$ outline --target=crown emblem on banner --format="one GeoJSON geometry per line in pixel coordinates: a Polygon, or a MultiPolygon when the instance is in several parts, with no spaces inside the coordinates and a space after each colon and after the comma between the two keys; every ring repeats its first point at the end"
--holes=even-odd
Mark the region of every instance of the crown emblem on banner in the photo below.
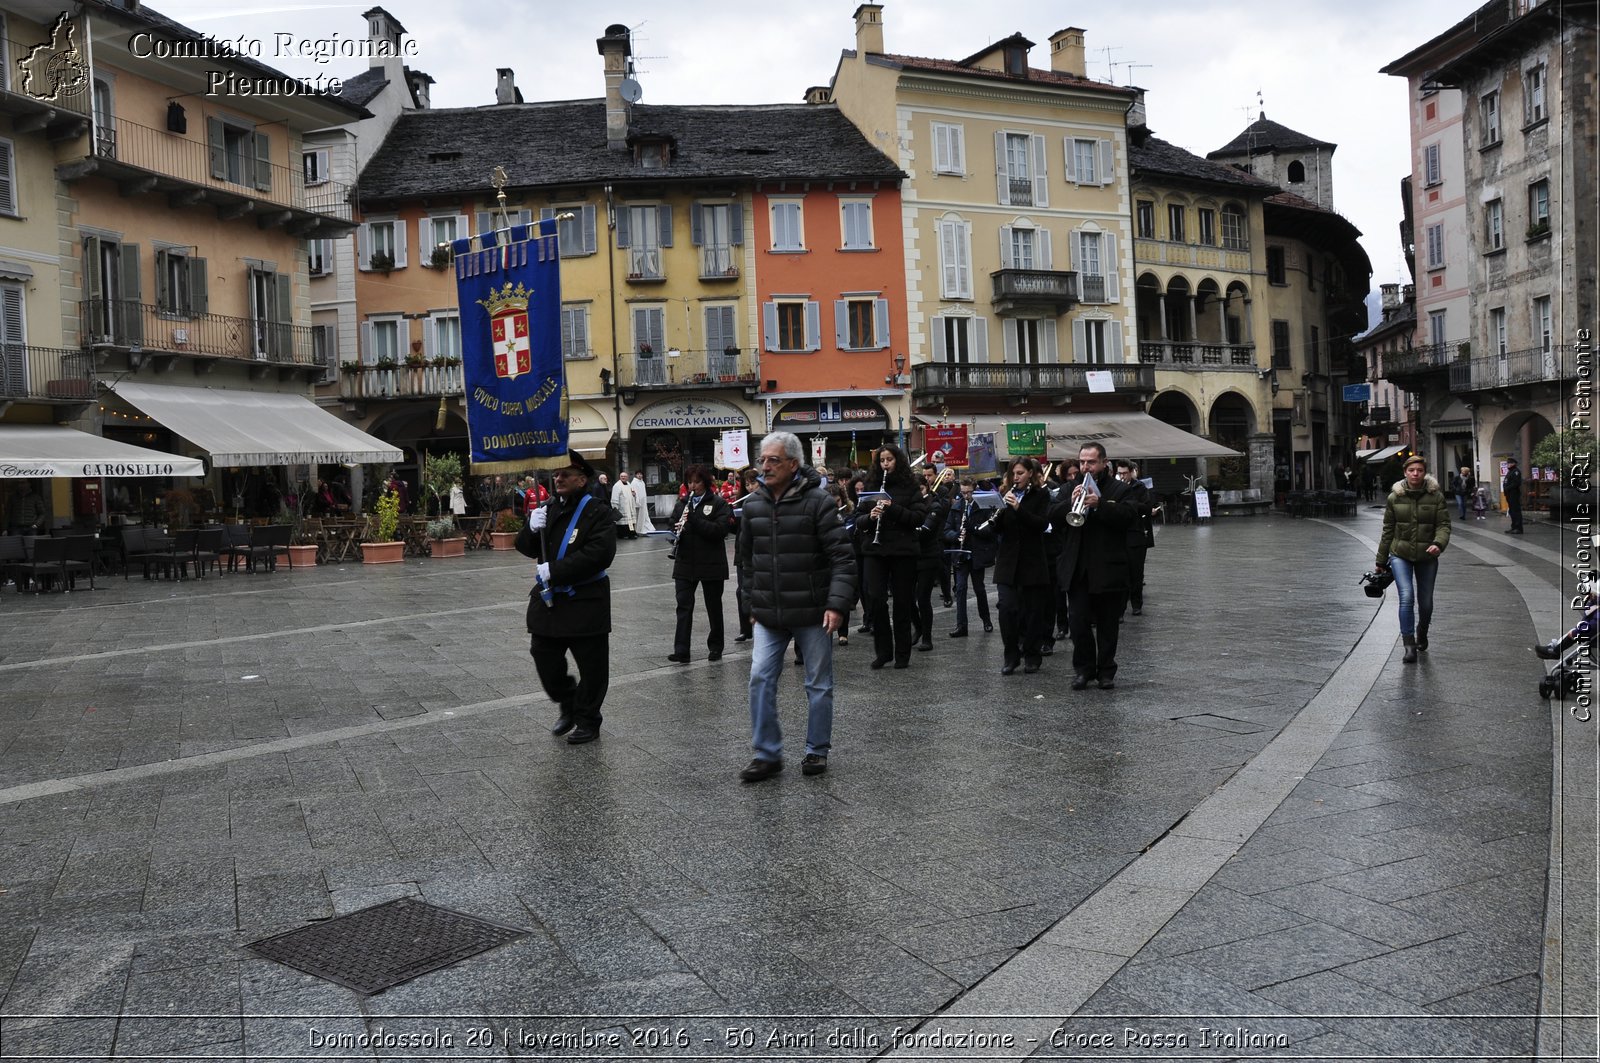
{"type": "Polygon", "coordinates": [[[487,299],[478,300],[479,305],[484,306],[492,318],[508,310],[526,310],[530,297],[534,293],[519,282],[513,287],[512,283],[508,282],[500,289],[491,288],[487,299]]]}

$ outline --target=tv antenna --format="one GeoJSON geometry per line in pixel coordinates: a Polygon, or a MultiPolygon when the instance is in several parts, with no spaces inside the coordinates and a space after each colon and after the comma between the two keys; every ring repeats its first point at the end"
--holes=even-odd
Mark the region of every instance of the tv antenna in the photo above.
{"type": "Polygon", "coordinates": [[[1115,83],[1115,68],[1119,63],[1113,62],[1111,54],[1115,51],[1125,50],[1120,46],[1106,46],[1099,50],[1103,52],[1108,69],[1107,81],[1115,83]]]}
{"type": "Polygon", "coordinates": [[[1128,85],[1133,87],[1134,81],[1133,70],[1141,68],[1153,68],[1155,64],[1149,64],[1129,62],[1125,64],[1128,77],[1128,85]]]}

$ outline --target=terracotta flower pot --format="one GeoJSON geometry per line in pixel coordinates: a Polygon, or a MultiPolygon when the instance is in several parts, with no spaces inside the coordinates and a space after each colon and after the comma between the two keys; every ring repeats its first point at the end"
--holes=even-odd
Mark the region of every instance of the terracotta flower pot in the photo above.
{"type": "Polygon", "coordinates": [[[402,562],[405,545],[401,540],[391,542],[365,542],[360,545],[363,564],[385,564],[402,562]]]}
{"type": "Polygon", "coordinates": [[[290,568],[316,567],[318,547],[314,543],[304,545],[292,545],[278,549],[277,564],[286,565],[290,568]]]}
{"type": "Polygon", "coordinates": [[[491,548],[495,550],[514,550],[518,532],[498,532],[491,532],[491,548]]]}
{"type": "Polygon", "coordinates": [[[464,557],[466,540],[464,536],[432,540],[430,556],[435,558],[456,557],[464,557]]]}

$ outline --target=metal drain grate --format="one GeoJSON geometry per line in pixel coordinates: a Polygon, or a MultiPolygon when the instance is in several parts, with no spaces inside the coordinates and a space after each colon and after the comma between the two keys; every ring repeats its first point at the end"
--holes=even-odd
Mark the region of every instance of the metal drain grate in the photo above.
{"type": "Polygon", "coordinates": [[[426,973],[438,970],[526,935],[528,931],[493,922],[409,898],[402,898],[314,925],[255,941],[245,947],[264,957],[370,996],[426,973]]]}

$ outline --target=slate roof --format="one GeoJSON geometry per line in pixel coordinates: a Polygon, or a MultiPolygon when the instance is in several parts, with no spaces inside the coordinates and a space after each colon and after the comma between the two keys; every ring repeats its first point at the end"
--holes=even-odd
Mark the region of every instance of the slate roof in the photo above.
{"type": "Polygon", "coordinates": [[[632,182],[659,184],[722,179],[736,181],[841,179],[898,180],[904,174],[832,105],[802,104],[700,106],[678,105],[634,105],[630,136],[672,136],[676,151],[669,167],[646,170],[635,163],[632,151],[608,149],[604,101],[596,99],[403,112],[359,178],[363,201],[489,191],[489,177],[496,165],[504,166],[514,188],[632,182]]]}
{"type": "MultiPolygon", "coordinates": [[[[1133,89],[1047,69],[1030,67],[1027,77],[1014,76],[1004,71],[966,66],[967,60],[950,60],[886,53],[869,53],[868,60],[908,70],[918,70],[1027,84],[1041,84],[1101,91],[1132,98],[1137,92],[1133,89]]],[[[999,41],[969,59],[975,59],[990,53],[998,46],[999,41]]],[[[855,55],[854,51],[847,51],[847,55],[855,55]]]]}
{"type": "Polygon", "coordinates": [[[340,94],[341,98],[359,106],[365,106],[389,83],[380,67],[371,67],[357,75],[343,80],[340,94]]]}
{"type": "Polygon", "coordinates": [[[1135,175],[1154,174],[1165,175],[1184,179],[1247,188],[1262,194],[1276,191],[1276,186],[1257,177],[1229,165],[1211,161],[1151,135],[1138,144],[1130,144],[1129,152],[1130,168],[1135,175]]]}
{"type": "Polygon", "coordinates": [[[1207,154],[1207,159],[1248,154],[1253,155],[1278,151],[1301,150],[1315,148],[1335,149],[1337,145],[1310,137],[1267,119],[1262,115],[1225,146],[1207,154]]]}

